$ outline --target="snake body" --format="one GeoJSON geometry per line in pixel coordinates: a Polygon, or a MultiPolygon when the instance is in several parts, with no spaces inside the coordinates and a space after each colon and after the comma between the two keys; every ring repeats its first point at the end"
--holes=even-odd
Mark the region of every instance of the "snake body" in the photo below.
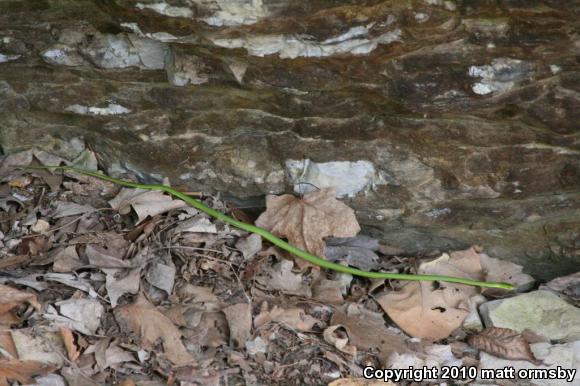
{"type": "Polygon", "coordinates": [[[372,279],[389,279],[409,281],[438,281],[463,284],[473,286],[513,290],[514,286],[508,283],[480,281],[465,278],[437,275],[430,275],[408,274],[376,272],[365,271],[332,262],[311,254],[286,242],[264,229],[247,223],[242,222],[209,207],[200,201],[191,197],[184,193],[168,186],[157,184],[143,184],[119,179],[94,171],[67,166],[36,166],[34,167],[23,167],[23,169],[41,169],[71,171],[114,183],[124,187],[162,191],[178,199],[218,220],[248,232],[257,234],[282,249],[317,266],[339,272],[372,279]]]}

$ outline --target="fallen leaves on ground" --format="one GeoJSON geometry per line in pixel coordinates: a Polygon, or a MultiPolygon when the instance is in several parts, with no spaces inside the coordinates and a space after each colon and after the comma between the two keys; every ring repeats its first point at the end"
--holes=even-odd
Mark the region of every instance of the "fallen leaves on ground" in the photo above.
{"type": "Polygon", "coordinates": [[[327,188],[307,194],[301,199],[292,195],[268,196],[266,200],[266,210],[256,221],[256,225],[265,229],[280,237],[287,238],[291,244],[314,255],[323,257],[325,248],[324,238],[329,236],[342,237],[353,237],[361,230],[352,209],[336,199],[336,190],[327,188]]]}
{"type": "Polygon", "coordinates": [[[518,332],[508,328],[493,327],[484,330],[477,335],[470,337],[468,341],[471,346],[487,353],[503,359],[514,360],[524,360],[537,365],[543,364],[541,360],[536,359],[531,349],[528,341],[518,332]]]}
{"type": "Polygon", "coordinates": [[[380,313],[370,311],[359,305],[355,304],[349,304],[341,310],[334,313],[331,319],[331,324],[344,327],[348,335],[350,344],[363,351],[370,350],[375,350],[380,360],[381,364],[385,363],[392,354],[397,352],[403,353],[408,350],[405,337],[390,329],[385,324],[384,319],[380,313]]]}
{"type": "MultiPolygon", "coordinates": [[[[305,269],[304,262],[252,234],[230,227],[162,193],[130,189],[68,171],[30,173],[9,169],[14,164],[54,164],[67,162],[46,153],[31,151],[0,159],[0,216],[0,385],[11,379],[42,385],[94,386],[104,384],[149,385],[182,384],[284,384],[291,380],[295,384],[373,385],[360,379],[364,366],[403,368],[408,367],[478,365],[474,350],[467,345],[465,331],[482,328],[474,306],[497,294],[448,283],[398,283],[394,281],[370,280],[325,270],[305,269]],[[472,310],[469,318],[454,335],[448,335],[458,324],[444,318],[472,310]],[[449,344],[437,344],[411,338],[403,332],[437,339],[445,335],[449,344]],[[437,334],[428,322],[437,322],[437,334]]],[[[288,195],[268,198],[268,207],[258,223],[314,254],[358,268],[394,272],[414,272],[415,255],[381,245],[374,239],[360,234],[353,212],[327,189],[298,198],[288,195]]],[[[491,258],[476,248],[441,255],[438,259],[420,264],[417,272],[510,281],[524,291],[532,281],[518,266],[491,258]]],[[[95,169],[97,156],[85,148],[74,162],[95,169]]],[[[224,213],[229,205],[215,198],[199,196],[206,205],[224,213]]],[[[552,290],[571,291],[567,282],[552,290]]],[[[114,176],[135,180],[131,173],[114,176]]]]}
{"type": "Polygon", "coordinates": [[[36,295],[28,292],[19,290],[7,285],[0,284],[0,328],[5,327],[10,327],[11,324],[19,323],[21,319],[15,311],[17,307],[28,304],[40,311],[41,306],[37,299],[36,295]]]}
{"type": "MultiPolygon", "coordinates": [[[[402,329],[411,336],[435,340],[444,339],[461,326],[470,313],[470,298],[482,292],[479,288],[456,283],[420,281],[404,283],[398,291],[389,291],[377,297],[377,301],[393,321],[402,329]]],[[[466,250],[443,254],[434,260],[421,263],[417,271],[418,274],[451,276],[477,280],[501,280],[516,284],[523,284],[529,282],[529,275],[521,274],[521,266],[506,262],[502,262],[496,266],[498,259],[493,259],[473,247],[466,250]]]]}
{"type": "Polygon", "coordinates": [[[115,198],[109,201],[112,208],[120,212],[118,213],[127,214],[132,207],[138,217],[137,225],[149,216],[152,217],[159,214],[165,213],[170,210],[185,207],[186,203],[180,200],[176,200],[160,191],[153,190],[133,189],[123,188],[115,198]]]}
{"type": "Polygon", "coordinates": [[[257,329],[267,323],[274,322],[279,323],[290,328],[300,331],[311,331],[314,325],[320,321],[315,318],[306,314],[303,309],[297,308],[290,308],[286,309],[276,306],[275,306],[270,310],[264,310],[254,318],[254,325],[257,329]]]}
{"type": "Polygon", "coordinates": [[[47,374],[55,370],[54,366],[47,365],[43,363],[34,361],[27,361],[15,360],[1,361],[0,359],[0,386],[9,386],[13,383],[8,381],[17,381],[23,384],[29,384],[33,383],[33,377],[47,374]]]}
{"type": "Polygon", "coordinates": [[[389,292],[377,298],[380,305],[394,322],[402,329],[411,336],[435,340],[439,340],[447,337],[456,329],[460,327],[465,319],[469,314],[469,308],[466,302],[468,298],[466,294],[444,284],[438,285],[433,282],[408,282],[398,291],[389,292]]]}
{"type": "Polygon", "coordinates": [[[181,365],[190,364],[195,361],[192,356],[188,352],[181,340],[182,335],[178,328],[164,315],[160,312],[142,295],[139,295],[135,303],[115,309],[115,317],[124,330],[137,335],[140,340],[142,345],[148,350],[152,350],[157,341],[161,340],[164,353],[171,362],[176,365],[181,365]]]}

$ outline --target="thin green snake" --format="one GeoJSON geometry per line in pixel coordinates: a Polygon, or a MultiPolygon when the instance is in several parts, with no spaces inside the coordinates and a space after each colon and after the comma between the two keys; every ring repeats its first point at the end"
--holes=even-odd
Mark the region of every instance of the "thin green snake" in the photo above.
{"type": "Polygon", "coordinates": [[[207,206],[200,201],[191,197],[184,193],[165,185],[153,184],[142,184],[119,179],[94,171],[68,166],[26,166],[21,169],[42,169],[71,171],[114,183],[126,187],[161,191],[181,200],[216,219],[248,232],[260,235],[261,237],[282,249],[317,266],[339,272],[372,279],[389,279],[409,281],[437,281],[463,284],[473,286],[513,290],[514,286],[508,283],[480,281],[465,278],[437,275],[403,274],[365,271],[332,262],[311,254],[286,242],[264,229],[250,224],[239,221],[207,206]]]}

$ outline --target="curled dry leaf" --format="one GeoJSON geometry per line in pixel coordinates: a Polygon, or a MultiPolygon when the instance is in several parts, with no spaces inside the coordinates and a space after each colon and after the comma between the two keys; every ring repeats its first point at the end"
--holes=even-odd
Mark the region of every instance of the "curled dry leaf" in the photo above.
{"type": "Polygon", "coordinates": [[[258,328],[263,325],[270,322],[277,322],[300,331],[311,331],[314,325],[319,322],[319,320],[305,313],[303,309],[299,308],[293,308],[285,309],[276,306],[270,311],[263,311],[254,318],[254,326],[258,328]]]}
{"type": "Polygon", "coordinates": [[[296,274],[292,272],[293,262],[285,259],[266,271],[265,274],[257,278],[257,282],[259,283],[269,290],[274,290],[283,292],[287,294],[309,297],[312,295],[310,287],[305,283],[303,281],[301,274],[296,274]]]}
{"type": "Polygon", "coordinates": [[[33,381],[33,377],[47,374],[55,370],[55,367],[41,362],[35,361],[9,360],[9,361],[0,361],[0,386],[9,386],[14,383],[10,381],[17,381],[21,384],[31,384],[33,381]]]}
{"type": "Polygon", "coordinates": [[[60,327],[59,330],[65,347],[67,352],[68,359],[73,362],[77,360],[80,355],[78,348],[75,343],[75,339],[72,331],[65,327],[60,327]]]}
{"type": "Polygon", "coordinates": [[[357,304],[351,304],[346,307],[345,312],[339,311],[334,313],[330,323],[333,325],[341,325],[346,329],[349,339],[349,343],[355,346],[360,350],[377,350],[382,363],[385,363],[390,356],[394,353],[403,353],[408,350],[407,345],[403,336],[387,328],[385,324],[383,313],[372,312],[357,304]]]}
{"type": "Polygon", "coordinates": [[[12,324],[17,323],[21,320],[14,312],[15,308],[23,304],[27,303],[39,310],[41,309],[41,305],[37,300],[36,295],[10,287],[6,285],[0,284],[0,327],[8,327],[12,324]]]}
{"type": "Polygon", "coordinates": [[[301,199],[288,194],[280,196],[269,195],[266,200],[267,209],[256,221],[257,226],[263,227],[277,236],[287,238],[290,243],[317,256],[324,256],[325,243],[323,239],[328,236],[343,237],[353,237],[361,230],[353,210],[335,198],[336,194],[335,189],[326,188],[307,194],[301,199]]]}
{"type": "Polygon", "coordinates": [[[159,339],[162,342],[163,348],[168,359],[175,365],[183,365],[192,363],[194,359],[186,349],[181,340],[181,333],[177,327],[164,315],[160,312],[141,294],[135,303],[117,308],[115,311],[115,316],[118,322],[124,330],[137,334],[140,338],[143,346],[148,349],[152,349],[159,339]]]}
{"type": "Polygon", "coordinates": [[[235,348],[239,348],[244,347],[245,343],[251,337],[252,317],[252,309],[251,304],[245,303],[239,303],[227,307],[222,310],[228,323],[230,334],[230,344],[235,348]]]}
{"type": "Polygon", "coordinates": [[[471,346],[487,353],[503,359],[514,360],[525,360],[537,366],[543,363],[536,358],[531,350],[529,343],[523,336],[516,331],[508,328],[491,327],[474,336],[470,337],[468,342],[471,346]]]}
{"type": "Polygon", "coordinates": [[[140,189],[131,189],[123,188],[115,198],[109,201],[109,203],[113,209],[118,210],[120,214],[125,214],[129,213],[131,206],[138,217],[137,225],[149,216],[153,216],[164,213],[170,210],[180,208],[188,204],[180,200],[176,200],[160,191],[152,191],[140,189]]]}
{"type": "Polygon", "coordinates": [[[334,325],[325,329],[323,333],[323,337],[326,342],[332,345],[340,351],[353,356],[357,354],[357,350],[356,346],[348,345],[349,340],[346,334],[341,334],[339,330],[344,327],[340,325],[334,325]]]}
{"type": "Polygon", "coordinates": [[[84,265],[80,259],[77,252],[76,247],[73,245],[65,248],[61,249],[56,252],[54,256],[53,271],[62,273],[66,272],[70,272],[76,270],[84,265]]]}

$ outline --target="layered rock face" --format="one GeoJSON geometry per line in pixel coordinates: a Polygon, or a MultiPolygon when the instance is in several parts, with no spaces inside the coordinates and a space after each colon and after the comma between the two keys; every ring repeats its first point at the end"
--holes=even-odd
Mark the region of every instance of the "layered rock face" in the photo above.
{"type": "Polygon", "coordinates": [[[565,0],[538,1],[354,0],[174,0],[170,1],[72,0],[12,0],[0,2],[0,143],[5,154],[35,146],[69,157],[77,155],[84,140],[113,171],[124,168],[140,172],[148,182],[164,174],[176,185],[243,198],[290,191],[303,192],[330,185],[355,209],[367,232],[408,254],[482,245],[490,255],[522,263],[530,274],[546,279],[578,270],[580,263],[580,2],[565,0]]]}

